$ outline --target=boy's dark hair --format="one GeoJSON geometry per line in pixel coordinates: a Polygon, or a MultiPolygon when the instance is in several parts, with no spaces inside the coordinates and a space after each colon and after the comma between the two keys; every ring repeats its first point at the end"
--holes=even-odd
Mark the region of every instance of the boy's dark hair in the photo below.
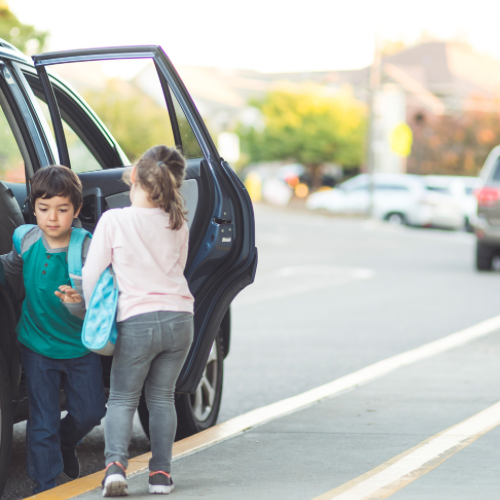
{"type": "Polygon", "coordinates": [[[46,167],[40,168],[35,174],[31,180],[31,201],[32,209],[34,209],[36,200],[40,198],[45,199],[49,199],[58,196],[69,198],[76,212],[82,204],[82,185],[80,180],[76,174],[70,169],[64,166],[58,165],[53,165],[46,167]]]}

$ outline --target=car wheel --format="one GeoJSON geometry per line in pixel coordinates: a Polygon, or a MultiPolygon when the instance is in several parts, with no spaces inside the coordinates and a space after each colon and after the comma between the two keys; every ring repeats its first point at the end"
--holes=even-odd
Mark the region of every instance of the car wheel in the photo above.
{"type": "Polygon", "coordinates": [[[386,220],[391,224],[396,225],[402,225],[406,223],[406,220],[403,214],[399,213],[391,213],[386,216],[386,220]]]}
{"type": "Polygon", "coordinates": [[[464,220],[464,228],[466,232],[473,233],[474,231],[474,227],[471,223],[468,217],[465,217],[464,220]]]}
{"type": "MultiPolygon", "coordinates": [[[[176,396],[177,428],[176,440],[182,439],[213,426],[217,420],[220,408],[222,392],[223,372],[223,360],[224,356],[220,331],[214,342],[210,353],[200,382],[194,394],[180,394],[176,396]]],[[[140,420],[145,433],[149,438],[149,412],[143,395],[140,402],[138,410],[140,420]]]]}
{"type": "Polygon", "coordinates": [[[6,364],[0,352],[0,498],[6,482],[11,452],[13,429],[12,401],[10,380],[6,368],[6,364]]]}
{"type": "Polygon", "coordinates": [[[493,249],[489,247],[483,245],[478,242],[476,248],[476,266],[477,270],[492,270],[493,264],[493,258],[495,254],[493,249]]]}

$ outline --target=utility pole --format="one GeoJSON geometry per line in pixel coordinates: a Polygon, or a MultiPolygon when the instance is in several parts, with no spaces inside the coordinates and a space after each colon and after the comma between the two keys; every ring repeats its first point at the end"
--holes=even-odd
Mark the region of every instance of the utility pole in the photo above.
{"type": "Polygon", "coordinates": [[[375,145],[378,138],[376,128],[377,121],[376,96],[380,86],[381,74],[381,60],[378,32],[376,29],[374,39],[374,53],[373,62],[370,68],[368,87],[368,102],[369,106],[367,144],[366,155],[367,172],[369,176],[369,198],[368,211],[367,216],[374,217],[374,197],[375,151],[375,145]]]}

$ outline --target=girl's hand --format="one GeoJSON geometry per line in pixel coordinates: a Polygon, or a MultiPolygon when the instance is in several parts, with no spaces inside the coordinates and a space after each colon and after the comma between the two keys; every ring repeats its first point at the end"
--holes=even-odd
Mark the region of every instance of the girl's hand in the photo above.
{"type": "Polygon", "coordinates": [[[63,302],[68,303],[77,303],[82,301],[82,297],[78,293],[78,292],[68,285],[59,286],[59,291],[54,291],[55,295],[59,297],[63,302]]]}

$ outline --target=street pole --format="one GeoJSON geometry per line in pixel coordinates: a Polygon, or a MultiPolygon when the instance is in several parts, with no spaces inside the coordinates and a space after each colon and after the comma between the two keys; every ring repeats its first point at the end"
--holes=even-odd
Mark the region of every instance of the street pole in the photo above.
{"type": "Polygon", "coordinates": [[[369,198],[368,211],[367,216],[374,217],[374,189],[375,159],[375,146],[377,138],[376,124],[377,122],[376,117],[377,111],[375,102],[377,91],[380,86],[381,74],[379,37],[376,29],[374,39],[374,53],[373,62],[370,68],[368,87],[368,102],[369,106],[368,123],[368,132],[366,157],[367,163],[367,171],[369,178],[369,198]]]}

